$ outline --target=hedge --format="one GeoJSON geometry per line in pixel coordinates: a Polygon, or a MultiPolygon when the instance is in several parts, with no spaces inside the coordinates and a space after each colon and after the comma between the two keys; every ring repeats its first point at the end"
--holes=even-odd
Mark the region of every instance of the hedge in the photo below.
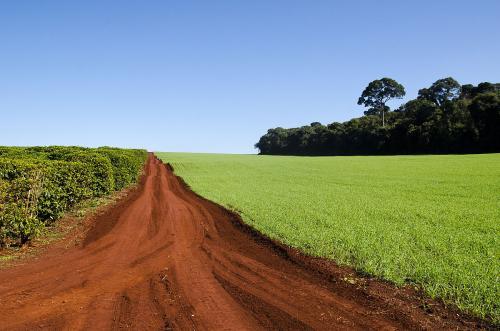
{"type": "Polygon", "coordinates": [[[105,147],[96,149],[77,147],[49,146],[51,147],[0,147],[0,246],[22,245],[38,234],[43,227],[51,223],[76,204],[81,201],[106,195],[116,190],[120,190],[137,181],[147,156],[146,150],[129,150],[105,147]]]}

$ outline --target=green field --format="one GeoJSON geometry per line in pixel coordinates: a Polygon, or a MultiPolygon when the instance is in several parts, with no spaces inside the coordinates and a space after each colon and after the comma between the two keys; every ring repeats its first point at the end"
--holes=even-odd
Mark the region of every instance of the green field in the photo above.
{"type": "Polygon", "coordinates": [[[421,285],[431,297],[439,297],[477,315],[500,322],[500,154],[474,155],[320,157],[293,157],[215,154],[157,153],[163,160],[172,164],[177,174],[183,177],[194,190],[205,197],[239,212],[245,221],[270,237],[315,255],[331,258],[340,263],[400,284],[409,283],[421,285]]]}

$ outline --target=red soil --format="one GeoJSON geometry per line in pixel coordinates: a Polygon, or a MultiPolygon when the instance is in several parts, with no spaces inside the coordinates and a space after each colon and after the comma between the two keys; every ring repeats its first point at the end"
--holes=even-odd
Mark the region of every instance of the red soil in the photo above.
{"type": "Polygon", "coordinates": [[[123,328],[138,330],[180,330],[337,329],[466,329],[486,326],[480,322],[460,316],[440,303],[423,299],[416,291],[400,289],[382,282],[358,276],[349,269],[339,267],[328,261],[308,257],[264,238],[243,224],[238,217],[219,206],[196,195],[160,161],[150,155],[141,185],[126,198],[96,218],[84,241],[76,247],[65,249],[55,248],[44,253],[39,259],[0,271],[0,330],[62,329],[111,330],[123,328]]]}

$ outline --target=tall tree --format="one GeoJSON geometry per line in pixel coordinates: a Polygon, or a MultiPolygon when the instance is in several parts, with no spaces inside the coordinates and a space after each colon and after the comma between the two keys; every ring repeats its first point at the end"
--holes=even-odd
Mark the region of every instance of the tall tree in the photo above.
{"type": "Polygon", "coordinates": [[[461,86],[456,80],[451,77],[447,77],[436,81],[428,88],[424,88],[418,91],[418,99],[424,99],[429,100],[435,102],[440,107],[445,101],[454,99],[460,96],[461,90],[461,86]]]}
{"type": "Polygon", "coordinates": [[[365,115],[380,114],[382,121],[382,126],[385,127],[385,114],[390,108],[386,106],[386,102],[394,98],[402,98],[405,94],[405,90],[403,86],[396,81],[390,78],[382,78],[382,79],[371,81],[362,93],[361,97],[358,100],[358,105],[363,105],[366,107],[371,107],[365,113],[365,115]]]}

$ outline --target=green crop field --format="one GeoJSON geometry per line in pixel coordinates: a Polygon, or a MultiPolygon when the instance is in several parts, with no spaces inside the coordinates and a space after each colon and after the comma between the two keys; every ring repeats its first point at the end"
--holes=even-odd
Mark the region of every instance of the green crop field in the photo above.
{"type": "Polygon", "coordinates": [[[331,258],[340,263],[353,266],[358,270],[401,284],[407,283],[418,284],[432,297],[439,297],[477,315],[500,322],[500,154],[471,155],[322,157],[295,157],[213,154],[157,153],[163,160],[172,164],[177,174],[183,177],[194,190],[207,198],[239,212],[245,221],[266,235],[311,254],[331,258]]]}

